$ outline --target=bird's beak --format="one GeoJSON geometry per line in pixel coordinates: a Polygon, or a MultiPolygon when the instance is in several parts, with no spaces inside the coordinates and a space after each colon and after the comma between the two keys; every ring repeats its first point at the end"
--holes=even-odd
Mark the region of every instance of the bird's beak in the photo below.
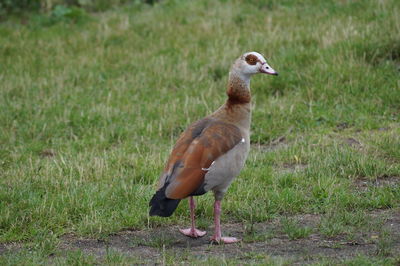
{"type": "Polygon", "coordinates": [[[271,68],[266,62],[262,64],[259,71],[261,72],[259,73],[263,73],[273,75],[278,75],[278,71],[277,73],[273,68],[271,68]]]}

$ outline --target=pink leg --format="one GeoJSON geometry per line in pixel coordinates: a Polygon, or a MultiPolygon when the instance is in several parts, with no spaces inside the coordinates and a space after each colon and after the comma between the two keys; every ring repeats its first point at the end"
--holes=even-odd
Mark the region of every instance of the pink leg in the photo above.
{"type": "Polygon", "coordinates": [[[205,235],[206,233],[205,231],[201,231],[195,228],[195,212],[194,214],[195,206],[195,202],[193,197],[191,196],[189,199],[190,212],[191,218],[191,228],[185,229],[179,229],[180,232],[185,235],[194,238],[201,237],[205,235]]]}
{"type": "Polygon", "coordinates": [[[237,238],[231,237],[221,237],[220,217],[221,211],[221,202],[220,200],[216,200],[214,204],[214,216],[215,232],[212,238],[211,239],[212,242],[220,244],[221,242],[226,244],[235,243],[239,241],[237,238]]]}

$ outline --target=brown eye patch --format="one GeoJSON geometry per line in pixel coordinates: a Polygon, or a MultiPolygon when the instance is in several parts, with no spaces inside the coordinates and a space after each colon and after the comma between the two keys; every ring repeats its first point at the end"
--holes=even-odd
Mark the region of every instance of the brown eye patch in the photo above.
{"type": "Polygon", "coordinates": [[[258,60],[257,56],[253,55],[254,54],[251,54],[247,55],[245,59],[248,64],[251,65],[256,65],[258,60]]]}

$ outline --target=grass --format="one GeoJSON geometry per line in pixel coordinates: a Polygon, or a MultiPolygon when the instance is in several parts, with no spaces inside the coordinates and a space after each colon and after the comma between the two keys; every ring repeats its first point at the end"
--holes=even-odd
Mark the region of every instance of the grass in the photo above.
{"type": "Polygon", "coordinates": [[[389,232],[383,229],[377,241],[377,248],[376,253],[381,256],[384,257],[390,256],[393,251],[392,252],[393,247],[392,249],[393,238],[389,232]]]}
{"type": "MultiPolygon", "coordinates": [[[[255,76],[252,81],[253,104],[252,149],[245,168],[229,190],[223,203],[222,222],[266,222],[272,217],[285,217],[292,214],[317,213],[323,217],[318,231],[330,237],[362,225],[353,223],[370,210],[400,207],[400,197],[400,127],[399,123],[400,107],[399,71],[400,59],[399,19],[400,7],[395,0],[373,1],[204,1],[167,1],[151,6],[143,4],[125,5],[103,13],[87,14],[83,20],[50,20],[46,15],[31,14],[25,25],[17,18],[10,18],[0,24],[0,204],[0,243],[20,241],[39,254],[29,259],[45,257],[57,250],[58,237],[66,233],[87,237],[102,237],[125,228],[142,229],[168,225],[188,223],[187,205],[184,201],[170,219],[148,218],[148,202],[169,151],[180,132],[192,122],[210,113],[224,102],[228,70],[232,62],[245,51],[254,50],[263,53],[273,68],[280,72],[280,77],[255,76]],[[356,185],[358,180],[377,180],[386,178],[397,180],[394,184],[368,187],[362,191],[356,185]]],[[[198,199],[197,215],[212,220],[212,194],[198,199]]]]}
{"type": "Polygon", "coordinates": [[[299,226],[298,221],[286,218],[283,218],[281,221],[283,229],[283,230],[291,240],[292,240],[309,237],[308,236],[312,233],[312,229],[306,226],[299,226]]]}

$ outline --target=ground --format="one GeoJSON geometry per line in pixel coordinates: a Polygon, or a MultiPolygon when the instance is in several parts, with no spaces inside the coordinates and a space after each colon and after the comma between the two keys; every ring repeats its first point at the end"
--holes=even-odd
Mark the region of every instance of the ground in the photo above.
{"type": "MultiPolygon", "coordinates": [[[[124,230],[101,239],[85,238],[70,234],[62,236],[56,252],[53,256],[62,258],[68,252],[80,252],[98,262],[116,261],[120,263],[138,262],[148,264],[158,263],[163,264],[167,262],[172,264],[191,263],[246,263],[266,263],[298,265],[319,262],[324,259],[336,263],[343,263],[362,256],[368,257],[379,255],[395,255],[400,249],[400,212],[397,208],[392,210],[379,210],[371,211],[367,217],[370,223],[377,225],[367,230],[358,230],[349,235],[343,234],[332,237],[327,237],[315,230],[321,222],[321,215],[299,215],[289,218],[298,221],[299,226],[311,230],[305,238],[293,239],[293,235],[288,236],[279,219],[273,219],[265,223],[247,224],[223,224],[224,234],[240,237],[242,241],[238,244],[224,245],[215,245],[210,243],[209,238],[213,228],[208,228],[208,235],[198,239],[191,239],[180,234],[177,226],[152,228],[148,230],[124,230]]],[[[0,254],[8,252],[16,252],[20,247],[16,244],[0,245],[0,254]]]]}
{"type": "MultiPolygon", "coordinates": [[[[191,239],[179,234],[177,226],[156,228],[148,231],[123,231],[111,236],[104,240],[90,239],[84,239],[70,235],[63,236],[60,249],[69,250],[81,250],[85,253],[99,257],[104,257],[108,250],[112,250],[124,255],[136,257],[150,263],[163,260],[164,253],[174,253],[179,260],[184,262],[192,257],[200,261],[212,258],[217,258],[223,254],[224,259],[234,259],[245,263],[249,260],[259,261],[267,260],[271,257],[280,257],[292,264],[299,263],[299,264],[315,262],[322,257],[332,258],[338,261],[353,258],[356,254],[363,255],[375,255],[380,252],[395,252],[400,250],[400,213],[399,210],[375,211],[371,213],[369,219],[374,220],[383,219],[382,227],[388,234],[382,237],[382,230],[374,230],[365,232],[360,231],[351,236],[341,235],[331,238],[326,237],[318,233],[312,233],[304,239],[292,239],[285,233],[279,220],[274,220],[264,223],[253,224],[251,229],[245,227],[250,225],[239,224],[224,224],[224,234],[241,237],[244,241],[240,244],[215,246],[209,242],[209,235],[199,239],[191,239]],[[387,246],[382,247],[380,241],[388,241],[387,246]]],[[[300,225],[310,228],[316,228],[320,222],[321,217],[317,215],[299,215],[292,218],[298,221],[300,225]]],[[[210,234],[213,228],[208,228],[210,234]]]]}

